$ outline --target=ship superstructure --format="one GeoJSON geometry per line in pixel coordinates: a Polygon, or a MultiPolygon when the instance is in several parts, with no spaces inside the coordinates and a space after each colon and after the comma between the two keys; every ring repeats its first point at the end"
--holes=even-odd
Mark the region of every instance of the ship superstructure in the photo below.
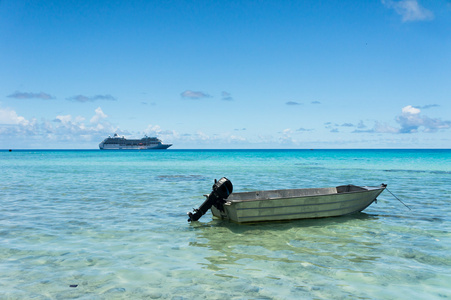
{"type": "Polygon", "coordinates": [[[113,137],[110,136],[102,141],[99,145],[100,150],[145,150],[162,149],[166,149],[173,145],[171,144],[163,144],[161,140],[155,137],[151,137],[145,136],[141,139],[127,139],[123,136],[119,136],[115,133],[113,137]]]}

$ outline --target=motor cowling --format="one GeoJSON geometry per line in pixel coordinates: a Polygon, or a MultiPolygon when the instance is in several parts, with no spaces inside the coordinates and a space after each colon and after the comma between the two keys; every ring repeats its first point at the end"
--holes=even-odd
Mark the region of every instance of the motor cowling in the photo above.
{"type": "Polygon", "coordinates": [[[233,186],[230,180],[223,176],[220,180],[216,180],[212,187],[212,191],[204,202],[199,208],[187,213],[189,217],[188,222],[196,221],[203,215],[213,206],[222,211],[224,210],[223,204],[227,201],[225,201],[228,197],[233,191],[233,186]]]}

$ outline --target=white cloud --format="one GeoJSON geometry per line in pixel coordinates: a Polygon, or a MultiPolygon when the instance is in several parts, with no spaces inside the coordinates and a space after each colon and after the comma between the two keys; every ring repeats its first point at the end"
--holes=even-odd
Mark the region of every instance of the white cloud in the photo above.
{"type": "MultiPolygon", "coordinates": [[[[402,133],[400,134],[423,132],[429,133],[436,132],[439,130],[451,128],[451,121],[444,121],[437,118],[431,118],[427,116],[421,114],[421,110],[419,108],[409,105],[402,108],[400,115],[395,118],[395,121],[400,125],[400,129],[387,124],[376,121],[374,127],[371,129],[364,130],[360,129],[354,130],[353,133],[402,133]]],[[[357,128],[365,128],[359,126],[357,128]]]]}
{"type": "Polygon", "coordinates": [[[439,119],[435,118],[429,118],[428,116],[424,116],[420,114],[421,110],[410,105],[402,108],[402,114],[395,119],[401,126],[400,133],[413,133],[418,132],[420,127],[422,127],[424,132],[435,132],[441,129],[447,129],[451,128],[451,121],[443,121],[439,119]]]}
{"type": "Polygon", "coordinates": [[[108,117],[102,110],[101,107],[98,107],[95,111],[95,115],[91,118],[90,122],[93,123],[98,123],[99,121],[108,117]]]}
{"type": "Polygon", "coordinates": [[[287,129],[282,130],[282,132],[284,135],[288,135],[292,133],[293,131],[292,132],[291,128],[287,128],[287,129]]]}
{"type": "Polygon", "coordinates": [[[403,108],[402,109],[402,113],[407,115],[411,114],[412,115],[418,114],[422,111],[421,110],[410,105],[407,106],[403,108]]]}
{"type": "Polygon", "coordinates": [[[375,122],[375,126],[374,127],[373,132],[378,133],[398,133],[399,131],[399,129],[391,126],[385,123],[377,122],[375,122]]]}
{"type": "Polygon", "coordinates": [[[70,122],[71,122],[72,118],[72,116],[70,115],[58,115],[55,119],[54,121],[56,122],[60,122],[61,123],[66,124],[70,122]]]}
{"type": "Polygon", "coordinates": [[[424,124],[424,119],[423,117],[419,115],[421,111],[417,108],[415,108],[409,105],[409,106],[404,107],[402,110],[402,114],[396,118],[396,120],[401,126],[400,133],[411,133],[418,132],[418,128],[424,124]]]}
{"type": "Polygon", "coordinates": [[[434,14],[430,11],[419,4],[417,0],[402,0],[398,1],[390,0],[382,0],[382,2],[386,7],[394,9],[398,14],[402,16],[402,22],[416,21],[420,21],[431,20],[434,18],[434,14]]]}
{"type": "Polygon", "coordinates": [[[149,124],[147,128],[144,131],[145,134],[149,136],[154,136],[159,135],[159,134],[161,131],[161,129],[159,125],[153,125],[149,124]]]}
{"type": "Polygon", "coordinates": [[[25,125],[30,122],[28,121],[23,117],[21,116],[18,116],[16,112],[14,110],[8,109],[0,109],[0,124],[3,125],[14,125],[23,124],[25,125]]]}
{"type": "Polygon", "coordinates": [[[228,141],[231,143],[238,142],[244,142],[247,140],[243,137],[234,135],[232,135],[230,136],[228,141]]]}
{"type": "MultiPolygon", "coordinates": [[[[95,116],[91,119],[92,123],[86,123],[85,118],[81,116],[74,117],[70,114],[66,115],[59,115],[54,118],[52,123],[47,120],[39,122],[35,119],[28,120],[23,117],[18,115],[14,110],[0,108],[0,139],[9,144],[16,143],[21,140],[31,140],[33,139],[41,141],[39,147],[46,146],[42,144],[43,140],[47,141],[64,142],[64,146],[68,140],[77,144],[81,141],[93,142],[92,141],[98,142],[113,132],[117,132],[117,128],[113,127],[109,122],[105,120],[107,116],[100,107],[95,110],[95,116]]],[[[30,146],[26,142],[24,145],[30,146]]]]}
{"type": "Polygon", "coordinates": [[[195,136],[194,138],[197,140],[208,141],[206,140],[211,140],[210,136],[204,133],[205,132],[198,131],[195,136]]]}
{"type": "Polygon", "coordinates": [[[362,120],[360,120],[357,126],[357,128],[362,129],[367,127],[362,120]]]}
{"type": "Polygon", "coordinates": [[[235,133],[225,132],[217,134],[202,132],[204,131],[198,131],[194,133],[182,133],[172,130],[162,130],[159,125],[149,125],[145,131],[148,136],[156,136],[162,139],[164,143],[170,143],[175,145],[176,147],[181,148],[187,147],[188,148],[224,148],[235,147],[238,145],[244,145],[250,142],[246,138],[235,133]]]}

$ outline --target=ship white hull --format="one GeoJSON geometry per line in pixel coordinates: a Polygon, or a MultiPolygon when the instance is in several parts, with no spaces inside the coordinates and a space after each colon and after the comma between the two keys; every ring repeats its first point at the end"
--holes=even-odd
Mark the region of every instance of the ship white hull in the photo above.
{"type": "Polygon", "coordinates": [[[165,149],[170,148],[171,144],[151,145],[146,146],[138,145],[123,145],[115,144],[105,144],[98,147],[102,150],[154,150],[165,149]]]}
{"type": "Polygon", "coordinates": [[[116,134],[115,133],[113,137],[109,137],[105,139],[98,145],[101,150],[151,150],[166,149],[173,145],[171,144],[163,144],[161,140],[155,137],[149,137],[145,136],[141,139],[127,139],[123,136],[121,137],[116,134]]]}

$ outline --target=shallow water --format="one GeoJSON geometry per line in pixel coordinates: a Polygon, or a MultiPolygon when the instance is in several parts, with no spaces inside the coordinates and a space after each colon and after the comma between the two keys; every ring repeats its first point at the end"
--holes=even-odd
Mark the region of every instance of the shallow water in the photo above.
{"type": "Polygon", "coordinates": [[[143,299],[350,299],[451,299],[451,206],[451,150],[255,150],[168,150],[164,151],[0,151],[0,299],[143,299]],[[344,184],[371,185],[388,184],[388,189],[409,206],[410,211],[386,191],[363,213],[343,217],[274,223],[239,225],[215,219],[208,213],[197,222],[188,223],[186,213],[204,202],[203,194],[210,193],[213,179],[227,176],[233,183],[235,192],[262,189],[325,187],[344,184]]]}

